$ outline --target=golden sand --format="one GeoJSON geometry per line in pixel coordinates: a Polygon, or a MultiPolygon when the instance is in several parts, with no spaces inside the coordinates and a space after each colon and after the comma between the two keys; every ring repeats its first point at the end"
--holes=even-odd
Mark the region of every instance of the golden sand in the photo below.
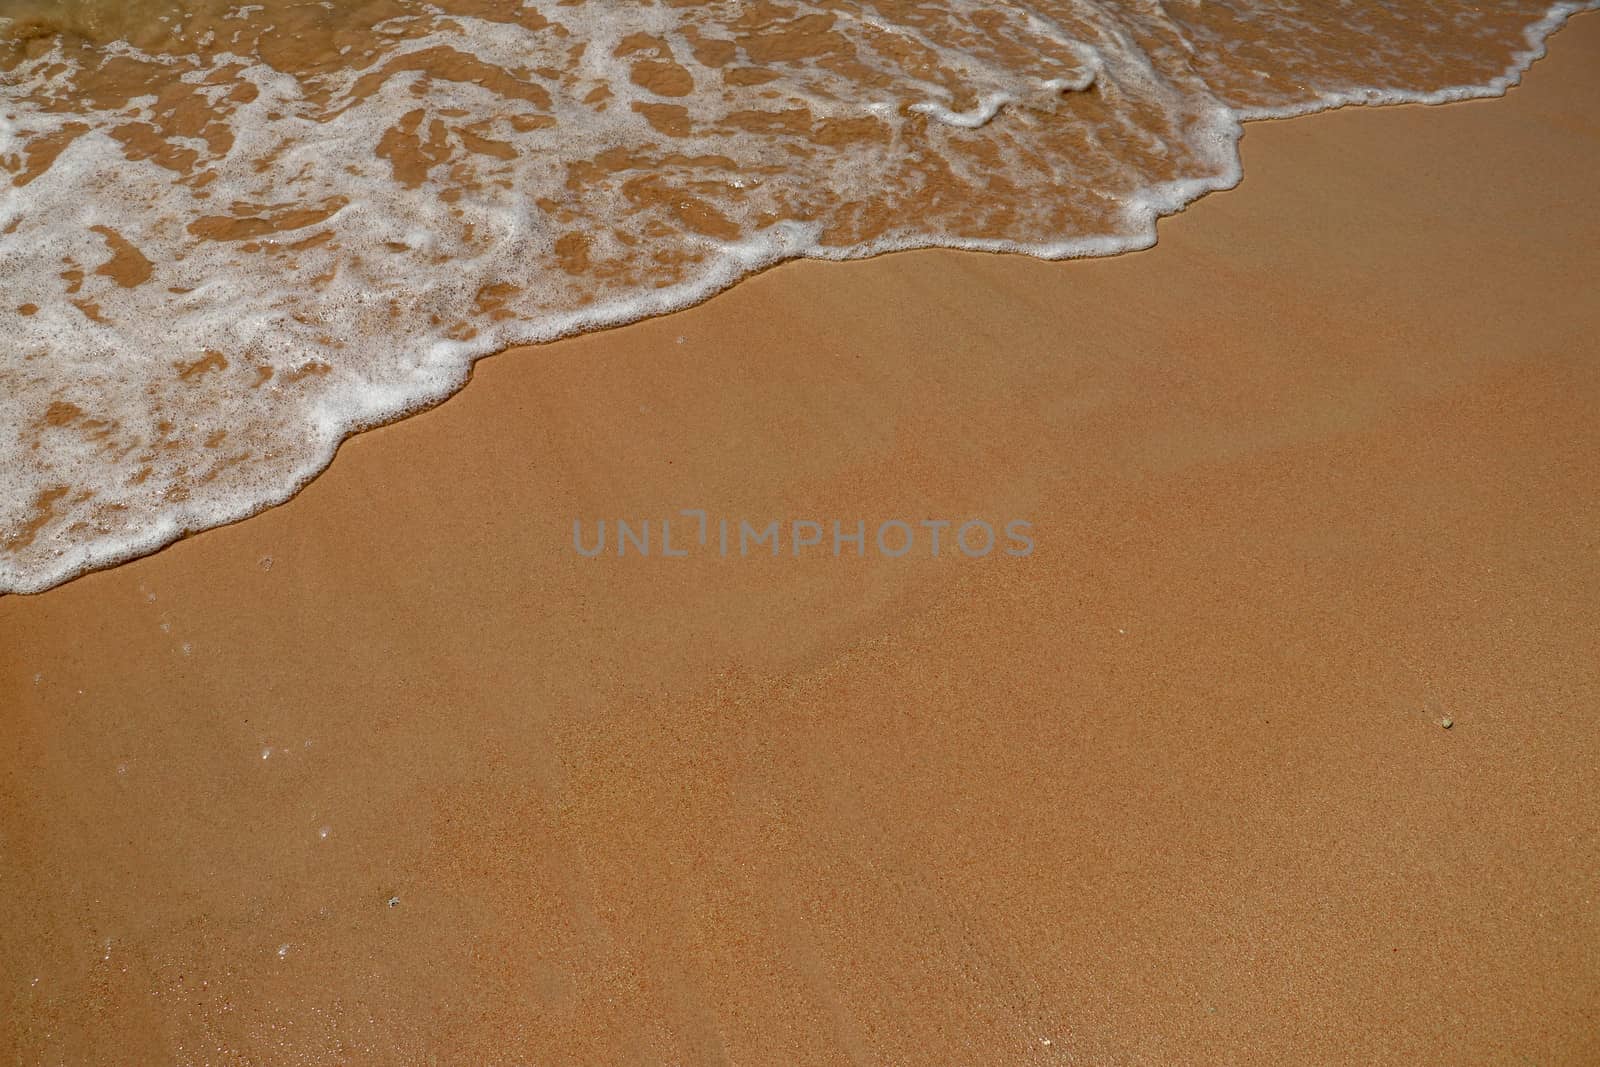
{"type": "Polygon", "coordinates": [[[21,1063],[838,1063],[1591,1063],[1600,1058],[1597,604],[1600,361],[1592,178],[1600,161],[1600,19],[1579,18],[1506,101],[1343,113],[1251,128],[1244,185],[1167,222],[1155,251],[1073,264],[940,252],[777,268],[692,311],[480,363],[475,383],[437,410],[348,441],[329,471],[287,505],[35,597],[0,598],[0,1058],[21,1063]],[[569,545],[573,517],[651,515],[682,506],[758,516],[1026,515],[1039,549],[1027,559],[580,560],[569,545]]]}

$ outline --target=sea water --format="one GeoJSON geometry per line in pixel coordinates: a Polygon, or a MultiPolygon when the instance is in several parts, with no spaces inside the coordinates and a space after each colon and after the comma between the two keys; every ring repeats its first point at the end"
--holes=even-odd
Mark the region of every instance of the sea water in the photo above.
{"type": "Polygon", "coordinates": [[[685,307],[772,263],[800,256],[840,259],[926,246],[1017,251],[1050,258],[1110,254],[1153,244],[1157,218],[1239,179],[1240,122],[1355,103],[1434,102],[1504,93],[1579,3],[1370,0],[983,0],[639,0],[261,0],[0,0],[0,549],[0,591],[35,591],[283,501],[323,468],[345,435],[438,401],[462,385],[473,359],[517,343],[543,341],[685,307]]]}

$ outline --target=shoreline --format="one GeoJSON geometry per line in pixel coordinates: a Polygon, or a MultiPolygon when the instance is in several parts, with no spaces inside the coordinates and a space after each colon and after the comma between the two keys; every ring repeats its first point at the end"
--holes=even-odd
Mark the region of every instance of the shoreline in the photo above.
{"type": "Polygon", "coordinates": [[[1575,19],[1507,97],[1439,107],[1348,109],[1248,129],[1244,182],[1166,219],[1152,250],[1073,262],[922,250],[845,263],[786,262],[684,311],[481,361],[450,402],[344,440],[333,463],[285,504],[35,595],[0,597],[0,700],[9,726],[0,791],[0,896],[23,903],[0,928],[0,1048],[20,1062],[340,1059],[366,1063],[559,1061],[1314,1062],[1588,1062],[1600,1055],[1594,824],[1600,822],[1597,507],[1600,309],[1591,298],[1600,225],[1589,205],[1600,152],[1600,18],[1575,19]],[[572,520],[658,515],[686,507],[759,518],[1028,518],[1038,550],[1023,557],[582,558],[570,546],[572,520]]]}
{"type": "MultiPolygon", "coordinates": [[[[448,384],[434,383],[396,408],[392,400],[363,396],[357,409],[334,416],[323,410],[305,431],[318,442],[319,457],[300,467],[288,485],[218,521],[208,518],[193,526],[173,515],[118,549],[70,546],[76,556],[86,552],[91,562],[62,565],[72,576],[32,578],[0,593],[38,594],[87,574],[136,560],[199,533],[244,521],[289,501],[327,470],[350,438],[424,413],[454,397],[471,382],[475,366],[482,360],[529,348],[538,348],[672,314],[703,304],[758,275],[794,262],[854,262],[908,252],[939,250],[1022,255],[1052,261],[1122,256],[1156,247],[1160,221],[1178,216],[1209,195],[1237,188],[1244,179],[1240,147],[1247,124],[1288,120],[1353,107],[1429,106],[1504,98],[1548,52],[1548,42],[1575,17],[1596,9],[1600,0],[1555,0],[1543,18],[1523,30],[1527,49],[1513,54],[1511,63],[1489,82],[1430,91],[1396,91],[1326,96],[1317,103],[1283,109],[1217,107],[1213,120],[1230,130],[1227,167],[1220,176],[1181,179],[1149,186],[1123,210],[1136,232],[1126,236],[1088,235],[1032,245],[997,239],[947,238],[901,245],[900,237],[836,249],[818,246],[802,224],[787,224],[770,233],[727,249],[706,278],[558,316],[527,333],[547,335],[510,343],[454,341],[466,362],[450,368],[448,384]]],[[[32,520],[39,526],[22,525],[23,549],[55,516],[54,501],[63,491],[53,488],[42,491],[32,520]]],[[[428,362],[461,362],[435,353],[428,362]]],[[[199,485],[192,482],[182,487],[185,493],[199,485]]]]}

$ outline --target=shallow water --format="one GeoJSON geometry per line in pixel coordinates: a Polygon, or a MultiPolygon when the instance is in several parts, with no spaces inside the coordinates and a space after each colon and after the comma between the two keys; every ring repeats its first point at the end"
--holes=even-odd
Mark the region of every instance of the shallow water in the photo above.
{"type": "Polygon", "coordinates": [[[0,591],[33,591],[282,501],[324,466],[347,433],[435,401],[460,386],[473,359],[516,342],[544,340],[681,307],[784,257],[851,257],[926,245],[1018,250],[1051,257],[1110,253],[1152,244],[1156,218],[1237,180],[1240,121],[1359,102],[1436,101],[1504,92],[1575,5],[1264,2],[799,2],[614,3],[487,0],[233,3],[0,1],[0,259],[0,591]]]}

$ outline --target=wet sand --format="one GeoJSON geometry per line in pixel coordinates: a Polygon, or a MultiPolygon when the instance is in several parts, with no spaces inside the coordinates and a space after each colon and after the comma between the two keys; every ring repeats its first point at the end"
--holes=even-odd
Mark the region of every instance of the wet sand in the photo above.
{"type": "Polygon", "coordinates": [[[288,505],[38,596],[0,598],[0,1056],[18,1063],[1180,1063],[1588,1063],[1600,1058],[1600,660],[1600,328],[1593,177],[1600,162],[1600,18],[1579,17],[1505,101],[1335,113],[1248,129],[1244,184],[1165,222],[1154,251],[1072,264],[943,252],[778,268],[679,315],[484,361],[467,389],[437,409],[347,442],[333,466],[288,505]],[[754,519],[1027,518],[1038,548],[1027,558],[579,558],[572,520],[657,518],[690,507],[754,519]]]}

